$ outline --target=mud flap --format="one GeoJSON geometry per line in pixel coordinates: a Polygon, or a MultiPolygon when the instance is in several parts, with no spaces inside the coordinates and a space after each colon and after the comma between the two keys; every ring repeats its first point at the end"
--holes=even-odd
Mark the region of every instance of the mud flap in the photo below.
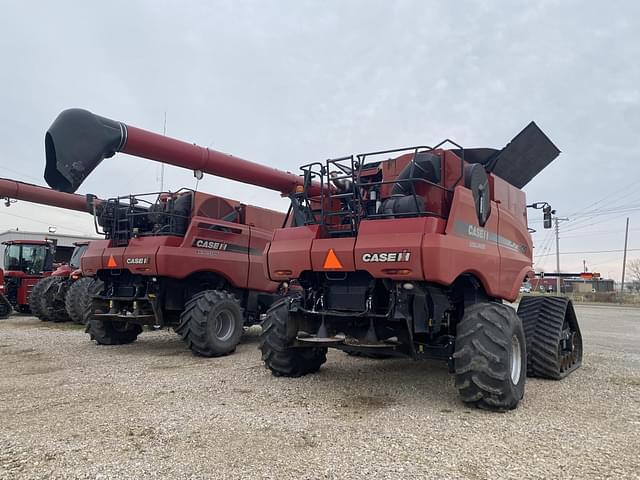
{"type": "Polygon", "coordinates": [[[524,296],[520,302],[517,312],[523,324],[525,334],[527,357],[527,376],[554,379],[562,379],[581,366],[582,362],[583,349],[582,338],[572,301],[563,297],[539,296],[524,296]]]}

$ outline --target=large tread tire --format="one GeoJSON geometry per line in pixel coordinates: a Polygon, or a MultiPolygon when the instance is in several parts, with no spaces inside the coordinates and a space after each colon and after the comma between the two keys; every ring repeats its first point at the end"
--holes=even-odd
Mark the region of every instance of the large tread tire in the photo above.
{"type": "Polygon", "coordinates": [[[68,277],[48,277],[52,280],[44,290],[42,297],[42,309],[43,315],[53,322],[64,322],[70,320],[65,308],[64,296],[68,287],[68,277]]]}
{"type": "Polygon", "coordinates": [[[275,377],[290,377],[294,378],[317,372],[326,361],[327,347],[314,347],[294,348],[288,346],[295,335],[294,329],[288,329],[290,298],[283,298],[272,305],[268,311],[262,326],[262,332],[260,338],[260,349],[262,353],[262,359],[275,377]]]}
{"type": "Polygon", "coordinates": [[[94,285],[97,282],[101,282],[91,277],[82,277],[74,282],[68,289],[65,299],[65,308],[71,320],[76,323],[81,324],[86,324],[89,317],[92,301],[92,296],[96,289],[94,285]]]}
{"type": "Polygon", "coordinates": [[[185,308],[180,317],[180,323],[175,330],[195,355],[207,357],[215,357],[227,355],[234,352],[243,334],[244,320],[242,309],[238,300],[233,294],[223,290],[206,290],[196,294],[186,303],[185,308]]]}
{"type": "Polygon", "coordinates": [[[0,294],[0,320],[5,319],[11,314],[13,310],[12,306],[6,297],[2,294],[0,294]]]}
{"type": "Polygon", "coordinates": [[[141,325],[123,322],[96,320],[92,319],[87,322],[85,332],[90,335],[91,340],[95,341],[100,345],[119,345],[128,344],[134,342],[142,331],[141,325]]]}
{"type": "Polygon", "coordinates": [[[463,402],[485,409],[502,411],[514,409],[523,397],[526,377],[526,344],[522,324],[513,308],[499,303],[484,302],[467,307],[462,320],[458,325],[454,352],[455,382],[463,402]]]}
{"type": "Polygon", "coordinates": [[[43,321],[51,321],[52,319],[49,314],[49,313],[45,308],[45,297],[44,293],[55,280],[56,277],[49,276],[41,279],[36,284],[29,295],[28,302],[32,315],[33,315],[43,321]]]}
{"type": "Polygon", "coordinates": [[[583,350],[582,339],[572,302],[568,298],[547,296],[529,296],[521,299],[518,309],[518,314],[524,326],[527,345],[527,374],[530,376],[557,380],[562,379],[581,366],[583,350]]]}

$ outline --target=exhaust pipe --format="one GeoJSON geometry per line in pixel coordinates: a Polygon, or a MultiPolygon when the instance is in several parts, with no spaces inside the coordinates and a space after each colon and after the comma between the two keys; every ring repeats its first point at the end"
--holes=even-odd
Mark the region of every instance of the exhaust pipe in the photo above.
{"type": "MultiPolygon", "coordinates": [[[[95,115],[88,111],[80,109],[72,109],[61,112],[45,134],[46,165],[45,172],[45,180],[54,189],[70,193],[75,192],[89,174],[106,158],[112,157],[117,151],[148,159],[245,183],[259,186],[286,194],[295,191],[297,186],[302,186],[304,181],[303,177],[245,160],[234,156],[130,126],[123,123],[95,115]]],[[[320,185],[312,184],[311,193],[320,192],[320,185]]]]}

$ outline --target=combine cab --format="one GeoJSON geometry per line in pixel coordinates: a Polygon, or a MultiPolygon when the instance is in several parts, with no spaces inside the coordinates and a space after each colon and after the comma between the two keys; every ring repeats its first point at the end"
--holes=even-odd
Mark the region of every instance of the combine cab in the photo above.
{"type": "MultiPolygon", "coordinates": [[[[275,229],[284,226],[284,214],[200,192],[183,190],[113,198],[95,205],[96,220],[107,240],[92,242],[82,258],[82,274],[97,279],[86,332],[99,344],[121,344],[134,342],[144,325],[173,327],[195,354],[206,356],[224,355],[233,352],[245,326],[256,323],[278,296],[279,283],[268,280],[265,273],[263,253],[275,229]]],[[[218,152],[149,132],[78,109],[61,112],[45,135],[46,161],[45,180],[58,191],[73,192],[99,163],[119,151],[192,169],[199,172],[220,173],[230,178],[272,182],[269,186],[288,190],[300,183],[298,177],[218,152]]]]}
{"type": "Polygon", "coordinates": [[[261,348],[265,364],[277,376],[296,377],[317,371],[326,360],[327,347],[368,354],[440,359],[448,363],[463,401],[483,408],[501,410],[515,408],[523,396],[526,374],[559,379],[581,365],[582,341],[571,301],[558,297],[523,298],[518,311],[503,302],[514,302],[524,279],[532,277],[532,241],[528,231],[525,195],[520,189],[560,153],[533,122],[504,149],[465,149],[447,140],[439,145],[364,154],[303,166],[305,186],[315,181],[323,186],[319,194],[310,193],[308,187],[292,195],[292,227],[276,230],[266,259],[271,280],[286,284],[297,283],[301,290],[282,299],[271,308],[264,323],[261,348]]]}

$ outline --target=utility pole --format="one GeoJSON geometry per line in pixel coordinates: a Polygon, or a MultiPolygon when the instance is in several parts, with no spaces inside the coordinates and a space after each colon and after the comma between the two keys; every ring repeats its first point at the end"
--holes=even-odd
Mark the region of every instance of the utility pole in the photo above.
{"type": "Polygon", "coordinates": [[[627,252],[628,238],[629,224],[629,218],[628,216],[626,220],[625,239],[624,247],[623,262],[622,270],[621,289],[621,297],[624,293],[625,273],[625,272],[627,252]]]}
{"type": "Polygon", "coordinates": [[[560,263],[559,235],[559,221],[568,221],[568,218],[560,218],[556,216],[554,219],[554,224],[556,240],[556,268],[557,278],[556,282],[557,294],[560,295],[561,291],[560,263]]]}

